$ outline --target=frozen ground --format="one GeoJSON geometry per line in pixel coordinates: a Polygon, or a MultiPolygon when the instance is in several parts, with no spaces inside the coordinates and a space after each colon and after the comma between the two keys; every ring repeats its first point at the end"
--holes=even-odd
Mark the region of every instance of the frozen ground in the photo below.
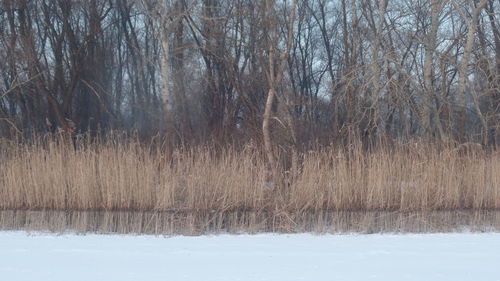
{"type": "Polygon", "coordinates": [[[80,280],[90,281],[101,280],[108,281],[145,280],[187,280],[192,281],[281,280],[285,281],[300,280],[382,280],[387,281],[398,280],[476,280],[500,281],[500,233],[479,234],[339,235],[314,236],[309,234],[287,235],[264,234],[260,235],[180,237],[90,235],[83,236],[71,235],[27,234],[23,232],[0,232],[0,280],[12,281],[23,280],[35,281],[80,280]]]}

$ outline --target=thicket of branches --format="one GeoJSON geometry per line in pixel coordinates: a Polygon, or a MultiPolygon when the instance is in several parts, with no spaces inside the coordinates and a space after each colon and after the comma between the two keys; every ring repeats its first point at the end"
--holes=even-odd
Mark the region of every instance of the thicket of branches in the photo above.
{"type": "Polygon", "coordinates": [[[500,139],[500,24],[498,20],[499,0],[301,0],[202,0],[3,0],[0,4],[0,136],[25,135],[62,130],[74,134],[114,130],[136,131],[143,135],[164,134],[176,142],[190,142],[250,140],[296,145],[314,142],[331,142],[353,132],[367,141],[383,134],[404,140],[414,136],[440,140],[476,141],[490,146],[500,139]]]}

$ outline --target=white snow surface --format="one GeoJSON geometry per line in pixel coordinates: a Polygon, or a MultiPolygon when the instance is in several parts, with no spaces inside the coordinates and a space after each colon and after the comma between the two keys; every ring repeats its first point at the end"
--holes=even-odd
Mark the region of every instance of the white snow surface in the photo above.
{"type": "Polygon", "coordinates": [[[486,280],[491,281],[500,280],[500,233],[430,234],[410,234],[330,235],[296,234],[223,235],[190,237],[182,236],[169,237],[114,235],[60,235],[18,232],[0,232],[0,280],[11,281],[23,280],[36,281],[45,280],[49,281],[66,280],[78,281],[175,280],[199,281],[276,280],[290,281],[297,280],[399,280],[486,280]]]}

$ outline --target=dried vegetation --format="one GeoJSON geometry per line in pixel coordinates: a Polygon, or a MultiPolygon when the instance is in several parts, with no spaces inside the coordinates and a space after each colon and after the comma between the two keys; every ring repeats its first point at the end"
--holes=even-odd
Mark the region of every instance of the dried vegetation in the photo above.
{"type": "Polygon", "coordinates": [[[327,147],[303,153],[290,152],[291,157],[282,154],[281,178],[274,181],[270,179],[265,159],[256,147],[250,146],[240,149],[228,148],[215,152],[207,147],[173,150],[163,149],[158,145],[148,145],[129,139],[111,138],[101,142],[78,141],[74,143],[47,137],[28,144],[9,142],[1,144],[0,181],[0,209],[10,210],[111,211],[150,211],[184,213],[265,212],[283,212],[287,214],[313,213],[323,211],[405,211],[468,210],[500,210],[500,152],[487,151],[476,145],[443,145],[419,143],[395,144],[382,144],[373,149],[365,149],[358,143],[345,147],[327,147]]]}

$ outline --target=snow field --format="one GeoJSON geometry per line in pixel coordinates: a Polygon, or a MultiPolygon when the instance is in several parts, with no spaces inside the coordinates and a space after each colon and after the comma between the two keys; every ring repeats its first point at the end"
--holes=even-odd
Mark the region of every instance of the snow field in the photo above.
{"type": "Polygon", "coordinates": [[[500,233],[428,234],[317,235],[309,234],[280,235],[276,234],[203,236],[193,237],[178,236],[172,237],[114,235],[76,235],[28,234],[24,232],[0,232],[0,280],[13,281],[54,281],[63,280],[84,281],[169,280],[202,281],[271,280],[275,281],[312,280],[385,280],[450,280],[493,281],[500,280],[500,233]]]}

